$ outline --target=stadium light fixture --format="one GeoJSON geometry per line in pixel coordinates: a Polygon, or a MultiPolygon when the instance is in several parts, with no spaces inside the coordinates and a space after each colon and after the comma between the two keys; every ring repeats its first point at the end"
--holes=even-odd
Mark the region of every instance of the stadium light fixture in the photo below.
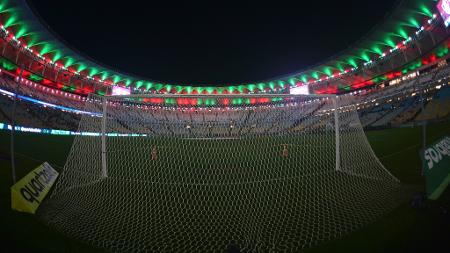
{"type": "MultiPolygon", "coordinates": [[[[422,6],[422,10],[423,14],[428,16],[432,18],[427,20],[428,24],[431,24],[434,19],[438,17],[436,13],[432,13],[429,9],[424,6],[422,6]]],[[[305,82],[305,84],[315,84],[325,80],[330,80],[331,78],[335,78],[335,76],[331,77],[325,78],[322,78],[305,82]]],[[[386,55],[385,53],[384,55],[380,55],[376,58],[371,59],[372,63],[378,59],[383,59],[386,55]]],[[[418,31],[416,31],[416,35],[417,35],[422,31],[425,29],[422,25],[418,31]]],[[[397,46],[393,49],[389,50],[390,54],[391,53],[400,48],[397,46]]],[[[4,31],[8,34],[9,32],[2,24],[1,26],[4,31]]],[[[359,69],[356,63],[355,64],[353,69],[352,67],[352,71],[359,69]]],[[[67,70],[73,73],[73,70],[68,69],[65,65],[62,69],[67,70]]],[[[265,93],[268,92],[264,89],[260,90],[261,93],[265,93]]],[[[40,57],[41,58],[43,58],[40,54],[36,52],[36,55],[40,57]]],[[[16,34],[12,37],[16,40],[16,34]]],[[[409,37],[406,41],[406,42],[410,41],[409,37]]],[[[52,61],[50,61],[51,64],[55,63],[52,61]]],[[[344,72],[339,73],[344,75],[344,72]]],[[[8,20],[9,23],[12,20],[8,20]]],[[[20,41],[16,41],[19,43],[20,45],[20,41]]],[[[404,34],[402,34],[406,36],[408,35],[404,34]]],[[[407,43],[403,43],[404,45],[407,43]]],[[[165,91],[166,93],[169,91],[165,91]]],[[[79,71],[78,74],[80,75],[79,71]]],[[[90,79],[92,78],[87,77],[90,79]]]]}

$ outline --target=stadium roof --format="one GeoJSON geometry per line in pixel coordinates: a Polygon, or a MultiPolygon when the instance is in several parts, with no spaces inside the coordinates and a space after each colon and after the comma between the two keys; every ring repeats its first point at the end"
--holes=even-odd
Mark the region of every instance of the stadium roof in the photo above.
{"type": "Polygon", "coordinates": [[[96,62],[83,54],[72,49],[56,36],[51,31],[40,18],[35,15],[28,5],[25,0],[0,0],[0,21],[3,29],[15,40],[32,52],[38,57],[63,69],[89,78],[107,86],[114,85],[129,87],[162,90],[169,91],[175,89],[177,93],[184,89],[189,93],[210,93],[214,90],[220,89],[220,94],[224,91],[228,93],[258,90],[263,91],[273,91],[290,87],[319,83],[356,71],[367,64],[371,64],[385,57],[399,49],[404,43],[408,43],[417,31],[423,29],[422,25],[432,18],[436,8],[436,1],[430,0],[405,0],[399,3],[398,7],[382,22],[365,37],[355,43],[352,47],[317,65],[290,75],[266,81],[260,81],[252,83],[238,84],[224,84],[219,88],[215,86],[207,87],[194,87],[181,81],[175,85],[153,80],[148,80],[116,70],[96,62]]]}

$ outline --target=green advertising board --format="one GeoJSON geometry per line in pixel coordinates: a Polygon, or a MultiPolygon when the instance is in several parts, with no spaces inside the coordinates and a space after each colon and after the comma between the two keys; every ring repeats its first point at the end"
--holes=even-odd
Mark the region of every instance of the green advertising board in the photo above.
{"type": "Polygon", "coordinates": [[[444,191],[450,182],[450,137],[446,137],[425,148],[421,153],[421,157],[423,162],[424,173],[426,180],[426,189],[428,198],[434,200],[438,199],[444,191]]]}

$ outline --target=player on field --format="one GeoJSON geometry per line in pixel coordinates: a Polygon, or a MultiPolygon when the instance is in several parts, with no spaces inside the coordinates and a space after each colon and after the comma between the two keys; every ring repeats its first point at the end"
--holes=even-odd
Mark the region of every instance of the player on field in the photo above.
{"type": "Polygon", "coordinates": [[[288,148],[288,144],[283,144],[282,158],[283,157],[288,157],[289,153],[288,148]]]}
{"type": "Polygon", "coordinates": [[[151,152],[151,157],[152,161],[156,161],[158,158],[157,151],[157,147],[155,146],[153,146],[151,152]]]}

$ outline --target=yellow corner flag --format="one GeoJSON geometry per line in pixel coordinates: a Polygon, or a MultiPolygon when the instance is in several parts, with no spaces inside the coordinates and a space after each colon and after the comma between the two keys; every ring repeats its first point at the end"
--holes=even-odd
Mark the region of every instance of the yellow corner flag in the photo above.
{"type": "Polygon", "coordinates": [[[11,205],[12,209],[17,211],[30,213],[34,214],[36,210],[49,191],[56,180],[58,176],[58,172],[53,169],[47,162],[46,162],[41,165],[32,171],[14,185],[11,188],[11,205]]]}

